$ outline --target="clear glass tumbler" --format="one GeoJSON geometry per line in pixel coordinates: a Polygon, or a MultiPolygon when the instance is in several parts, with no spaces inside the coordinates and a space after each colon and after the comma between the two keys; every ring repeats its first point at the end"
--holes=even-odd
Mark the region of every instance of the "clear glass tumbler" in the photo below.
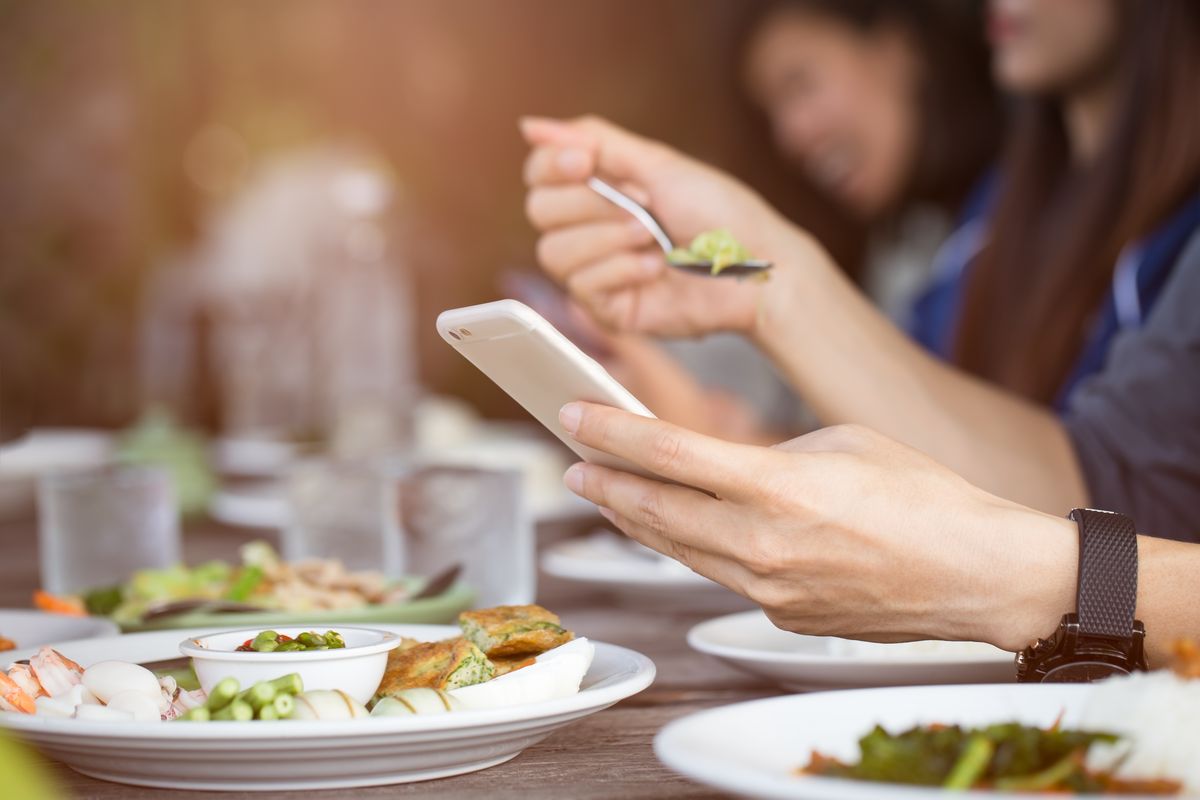
{"type": "Polygon", "coordinates": [[[43,588],[53,593],[73,593],[126,581],[136,569],[169,567],[181,560],[179,511],[169,475],[162,468],[150,466],[108,466],[82,471],[47,475],[40,481],[38,494],[40,567],[43,588]]]}
{"type": "Polygon", "coordinates": [[[395,516],[396,484],[381,464],[372,459],[354,460],[317,458],[300,462],[289,471],[286,481],[289,520],[283,536],[283,554],[286,559],[329,558],[341,560],[348,569],[378,571],[392,577],[402,576],[405,567],[403,545],[395,516]]]}
{"type": "Polygon", "coordinates": [[[423,464],[398,468],[398,520],[404,536],[407,569],[413,575],[432,576],[455,564],[462,564],[461,580],[474,591],[476,607],[532,603],[536,594],[535,539],[533,524],[524,507],[523,478],[518,470],[497,470],[423,464]]]}

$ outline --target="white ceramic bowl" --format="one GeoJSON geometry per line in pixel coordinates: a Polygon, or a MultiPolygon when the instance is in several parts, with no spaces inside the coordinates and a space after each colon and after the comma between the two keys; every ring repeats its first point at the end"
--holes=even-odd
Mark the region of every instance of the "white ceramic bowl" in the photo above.
{"type": "MultiPolygon", "coordinates": [[[[235,650],[247,640],[254,638],[264,627],[207,634],[186,639],[179,646],[180,652],[191,658],[200,685],[208,693],[217,682],[227,677],[234,677],[244,689],[259,681],[268,680],[292,673],[299,673],[305,690],[340,689],[360,703],[366,703],[376,691],[386,668],[387,653],[399,645],[401,637],[388,631],[334,625],[332,629],[343,635],[347,647],[327,650],[260,653],[235,650]]],[[[283,626],[270,629],[293,638],[305,631],[324,632],[329,626],[283,626]]]]}

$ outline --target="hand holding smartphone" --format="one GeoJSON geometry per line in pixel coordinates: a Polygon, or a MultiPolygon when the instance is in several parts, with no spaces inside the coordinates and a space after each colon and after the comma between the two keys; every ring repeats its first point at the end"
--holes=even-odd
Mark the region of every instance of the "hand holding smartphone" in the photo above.
{"type": "Polygon", "coordinates": [[[438,318],[437,325],[441,337],[478,368],[579,456],[582,460],[653,478],[644,470],[625,460],[580,444],[563,429],[558,420],[559,409],[568,402],[581,400],[608,405],[647,417],[655,416],[600,365],[528,306],[514,300],[506,300],[444,311],[438,318]]]}

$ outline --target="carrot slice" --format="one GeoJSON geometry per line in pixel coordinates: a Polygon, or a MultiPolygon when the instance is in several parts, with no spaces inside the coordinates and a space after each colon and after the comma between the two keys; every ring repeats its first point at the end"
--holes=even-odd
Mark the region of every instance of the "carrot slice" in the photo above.
{"type": "Polygon", "coordinates": [[[33,601],[36,608],[52,613],[73,616],[87,616],[87,612],[82,603],[78,598],[67,596],[57,596],[39,589],[34,592],[33,601]]]}

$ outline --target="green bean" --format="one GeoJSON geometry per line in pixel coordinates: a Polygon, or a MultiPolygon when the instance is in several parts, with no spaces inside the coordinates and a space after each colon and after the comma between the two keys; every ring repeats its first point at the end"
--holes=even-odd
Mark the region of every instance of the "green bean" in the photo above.
{"type": "Polygon", "coordinates": [[[295,639],[306,648],[313,648],[319,645],[325,644],[325,639],[315,632],[301,632],[295,639]]]}
{"type": "Polygon", "coordinates": [[[266,705],[259,709],[257,719],[264,721],[280,720],[280,716],[275,709],[273,705],[266,705]]]}
{"type": "Polygon", "coordinates": [[[210,711],[217,711],[228,705],[238,694],[240,687],[239,683],[234,677],[227,677],[218,682],[213,688],[206,701],[205,706],[210,711]]]}
{"type": "Polygon", "coordinates": [[[226,706],[212,714],[212,720],[217,721],[248,721],[254,718],[254,711],[250,704],[241,700],[234,700],[226,706]]]}
{"type": "Polygon", "coordinates": [[[943,782],[942,787],[949,790],[964,790],[972,788],[987,769],[995,750],[995,745],[984,733],[977,733],[968,739],[958,759],[943,782]]]}
{"type": "Polygon", "coordinates": [[[251,648],[256,651],[270,652],[278,646],[278,632],[271,630],[267,630],[258,634],[251,643],[251,648]]]}
{"type": "Polygon", "coordinates": [[[291,652],[342,648],[346,646],[344,638],[340,633],[330,630],[323,634],[313,631],[303,631],[290,640],[272,629],[261,632],[239,649],[244,651],[263,652],[291,652]]]}
{"type": "Polygon", "coordinates": [[[293,695],[303,693],[303,683],[298,673],[292,673],[272,680],[267,682],[276,689],[277,694],[289,694],[293,695]]]}
{"type": "MultiPolygon", "coordinates": [[[[279,718],[287,718],[291,714],[295,707],[295,701],[293,696],[289,694],[277,694],[269,708],[272,708],[279,718]]],[[[264,711],[268,707],[264,707],[264,711]]]]}
{"type": "Polygon", "coordinates": [[[211,716],[209,709],[205,707],[201,706],[188,710],[178,718],[185,721],[208,722],[211,716]]]}
{"type": "Polygon", "coordinates": [[[271,702],[277,694],[277,688],[266,682],[258,682],[240,694],[237,699],[242,700],[249,703],[253,708],[258,709],[271,702]]]}

